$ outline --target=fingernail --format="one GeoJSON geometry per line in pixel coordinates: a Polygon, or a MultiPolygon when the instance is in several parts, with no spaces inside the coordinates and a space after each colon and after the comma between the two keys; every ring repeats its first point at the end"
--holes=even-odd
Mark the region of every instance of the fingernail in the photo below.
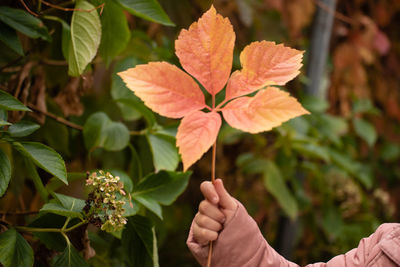
{"type": "Polygon", "coordinates": [[[217,197],[213,197],[212,200],[213,203],[216,204],[218,203],[218,198],[217,197]]]}

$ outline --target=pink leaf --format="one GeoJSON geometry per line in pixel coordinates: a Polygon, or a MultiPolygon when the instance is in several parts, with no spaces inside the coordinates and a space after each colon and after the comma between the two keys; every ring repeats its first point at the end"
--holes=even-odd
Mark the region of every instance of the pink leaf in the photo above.
{"type": "Polygon", "coordinates": [[[193,111],[202,109],[206,106],[204,96],[201,90],[195,81],[191,77],[175,66],[166,62],[151,62],[144,65],[139,65],[135,67],[119,73],[118,74],[126,84],[128,88],[134,92],[149,108],[163,116],[173,118],[180,118],[193,111]]]}
{"type": "Polygon", "coordinates": [[[295,117],[305,114],[309,114],[295,98],[290,96],[289,93],[282,91],[274,87],[268,87],[267,89],[260,91],[253,97],[241,97],[230,102],[222,109],[223,115],[226,121],[233,127],[246,132],[255,133],[269,130],[280,125],[284,122],[295,117]]]}
{"type": "Polygon", "coordinates": [[[236,97],[248,94],[269,85],[283,85],[298,75],[302,65],[301,63],[303,52],[298,50],[286,47],[281,44],[277,45],[273,42],[262,41],[260,42],[254,42],[244,48],[240,56],[240,60],[242,65],[242,70],[234,72],[228,82],[226,93],[226,101],[236,97]]]}
{"type": "Polygon", "coordinates": [[[215,95],[224,87],[229,77],[231,70],[235,37],[232,26],[229,20],[216,13],[213,5],[198,21],[193,23],[188,30],[182,30],[178,38],[175,43],[176,54],[181,62],[182,67],[199,81],[210,94],[215,95]]]}
{"type": "Polygon", "coordinates": [[[183,166],[185,171],[194,163],[201,158],[201,157],[213,144],[216,140],[221,124],[221,118],[219,114],[215,112],[205,113],[201,111],[196,111],[191,113],[183,118],[179,127],[176,138],[180,153],[182,157],[183,166]]]}

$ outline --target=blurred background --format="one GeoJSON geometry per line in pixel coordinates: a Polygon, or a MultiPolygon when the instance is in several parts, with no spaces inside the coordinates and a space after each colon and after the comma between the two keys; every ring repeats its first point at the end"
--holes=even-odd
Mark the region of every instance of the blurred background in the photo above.
{"type": "MultiPolygon", "coordinates": [[[[162,169],[183,170],[175,151],[168,147],[166,156],[176,157],[173,163],[165,163],[157,153],[157,145],[143,134],[153,118],[164,131],[159,131],[170,144],[179,121],[164,118],[143,109],[140,102],[129,94],[115,73],[141,63],[164,60],[180,66],[174,51],[174,43],[181,29],[187,28],[213,4],[219,14],[230,19],[236,34],[233,69],[240,69],[239,55],[243,48],[253,41],[264,40],[272,41],[305,51],[304,64],[301,74],[285,86],[312,114],[294,119],[269,132],[253,135],[241,132],[223,124],[218,140],[217,157],[217,176],[223,179],[228,191],[244,205],[255,220],[269,243],[285,257],[301,265],[319,261],[325,261],[358,245],[360,239],[371,234],[383,222],[400,222],[400,2],[396,0],[336,0],[191,0],[158,0],[167,16],[158,21],[128,10],[122,1],[125,10],[121,12],[126,34],[110,25],[104,37],[115,41],[107,47],[102,38],[98,54],[79,77],[68,77],[68,63],[63,59],[61,26],[57,20],[43,19],[53,40],[49,42],[18,34],[25,55],[20,55],[8,47],[2,39],[0,52],[1,88],[20,99],[26,105],[61,117],[77,125],[83,125],[94,112],[102,111],[114,121],[122,122],[130,131],[129,144],[114,152],[105,145],[96,148],[88,146],[79,130],[58,122],[42,112],[34,112],[33,117],[17,113],[9,114],[9,121],[15,122],[24,117],[42,126],[27,139],[47,144],[63,156],[68,172],[82,173],[94,169],[117,169],[125,173],[136,183],[146,174],[162,169]],[[32,89],[24,95],[24,86],[32,89]]],[[[163,207],[163,221],[149,211],[145,214],[154,222],[158,242],[160,266],[197,266],[185,244],[190,225],[202,197],[199,188],[201,182],[210,178],[211,155],[209,151],[192,169],[192,174],[186,189],[172,205],[163,207]]],[[[31,183],[18,184],[13,176],[10,187],[14,187],[0,199],[0,206],[18,210],[18,196],[22,194],[24,203],[34,210],[39,209],[43,203],[39,200],[31,183]]],[[[89,261],[94,266],[120,266],[119,255],[110,244],[120,244],[116,237],[103,233],[101,242],[96,236],[90,240],[98,255],[89,261]]],[[[81,178],[60,190],[65,194],[84,198],[86,193],[81,178]]],[[[48,14],[70,22],[71,12],[46,6],[48,14]]],[[[27,11],[20,1],[1,1],[5,5],[27,11]]],[[[101,18],[104,32],[106,16],[111,14],[106,4],[101,18]]],[[[36,14],[37,1],[26,1],[26,5],[36,14]]],[[[51,4],[69,7],[58,0],[51,4]]],[[[98,5],[105,1],[95,0],[92,5],[98,5]]],[[[17,170],[14,176],[26,177],[17,170]]],[[[10,222],[22,219],[11,217],[10,222]]]]}

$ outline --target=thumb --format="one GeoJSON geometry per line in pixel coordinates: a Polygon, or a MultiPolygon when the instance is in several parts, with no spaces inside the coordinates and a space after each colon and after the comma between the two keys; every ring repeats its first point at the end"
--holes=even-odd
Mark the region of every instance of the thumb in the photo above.
{"type": "Polygon", "coordinates": [[[216,181],[215,179],[214,186],[216,191],[219,197],[219,205],[224,209],[235,211],[236,211],[237,205],[233,197],[232,198],[226,190],[221,179],[217,179],[216,181]]]}

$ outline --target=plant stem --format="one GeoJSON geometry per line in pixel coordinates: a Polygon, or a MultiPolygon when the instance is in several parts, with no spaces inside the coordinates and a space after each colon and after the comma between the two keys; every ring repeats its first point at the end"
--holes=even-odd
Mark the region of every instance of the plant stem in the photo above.
{"type": "Polygon", "coordinates": [[[65,125],[70,127],[71,128],[76,129],[82,131],[83,129],[84,128],[80,125],[70,122],[63,118],[46,111],[42,110],[39,108],[31,104],[28,104],[28,107],[35,111],[39,112],[65,125]]]}
{"type": "Polygon", "coordinates": [[[212,150],[212,157],[211,174],[211,180],[213,184],[215,181],[215,173],[216,157],[216,141],[213,145],[212,150]]]}
{"type": "MultiPolygon", "coordinates": [[[[211,172],[211,180],[214,185],[215,179],[215,174],[216,156],[216,141],[215,141],[212,148],[212,153],[211,172]]],[[[211,263],[213,246],[213,242],[211,240],[209,244],[208,258],[207,263],[207,267],[211,267],[211,263]]],[[[215,106],[215,95],[212,95],[212,109],[214,112],[215,106]]]]}
{"type": "Polygon", "coordinates": [[[69,221],[70,221],[71,217],[68,217],[65,222],[61,230],[63,230],[64,231],[68,225],[69,221]]]}
{"type": "Polygon", "coordinates": [[[53,228],[38,228],[32,227],[18,226],[14,227],[18,230],[28,232],[56,232],[64,234],[73,230],[86,223],[88,223],[84,220],[70,227],[65,229],[53,228]]]}
{"type": "Polygon", "coordinates": [[[16,226],[15,228],[20,231],[31,232],[61,232],[61,229],[57,228],[40,228],[30,227],[20,226],[16,226]]]}

